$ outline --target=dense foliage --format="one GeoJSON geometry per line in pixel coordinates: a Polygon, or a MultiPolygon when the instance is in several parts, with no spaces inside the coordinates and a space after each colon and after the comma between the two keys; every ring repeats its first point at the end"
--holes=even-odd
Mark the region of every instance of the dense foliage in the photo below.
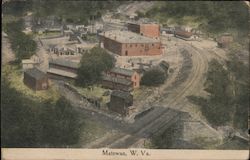
{"type": "Polygon", "coordinates": [[[77,143],[79,138],[79,129],[82,124],[78,121],[79,117],[78,112],[73,109],[69,103],[63,98],[59,99],[56,104],[50,102],[44,103],[46,104],[36,102],[32,100],[10,87],[6,79],[2,76],[1,87],[1,143],[2,147],[63,147],[77,143]]]}
{"type": "Polygon", "coordinates": [[[81,63],[81,65],[79,69],[78,68],[78,73],[77,84],[81,86],[86,86],[91,85],[100,81],[102,77],[102,72],[111,69],[113,66],[114,68],[115,61],[114,57],[109,54],[103,49],[98,47],[95,47],[88,51],[82,56],[81,63]]]}
{"type": "MultiPolygon", "coordinates": [[[[182,19],[178,22],[182,25],[184,16],[190,16],[197,17],[196,21],[201,22],[202,18],[206,20],[200,27],[210,32],[219,32],[224,31],[228,29],[236,29],[246,33],[248,30],[248,6],[242,1],[222,1],[224,2],[216,1],[191,1],[193,2],[187,1],[166,1],[160,3],[161,5],[155,7],[148,11],[145,15],[147,17],[155,18],[161,22],[161,23],[165,23],[169,18],[174,18],[175,20],[182,19]]],[[[142,16],[142,14],[139,15],[142,16]]]]}
{"type": "Polygon", "coordinates": [[[18,20],[13,22],[7,23],[4,29],[7,34],[11,44],[11,48],[14,52],[18,60],[21,61],[22,59],[26,59],[31,57],[36,52],[37,46],[36,42],[34,41],[30,35],[26,35],[26,34],[22,32],[23,28],[23,22],[22,20],[18,20]]]}
{"type": "Polygon", "coordinates": [[[13,1],[9,2],[6,2],[3,6],[3,13],[6,14],[18,15],[22,15],[27,11],[31,11],[33,12],[35,17],[40,19],[41,18],[45,18],[49,16],[55,16],[61,20],[65,20],[66,22],[73,23],[87,24],[89,20],[97,19],[101,17],[102,13],[108,10],[111,10],[115,8],[120,4],[124,2],[122,2],[113,0],[105,1],[96,1],[74,0],[66,1],[64,0],[26,0],[28,1],[20,2],[13,1]]]}
{"type": "Polygon", "coordinates": [[[173,143],[179,135],[176,134],[176,125],[173,125],[171,126],[165,131],[161,134],[160,135],[156,135],[151,138],[151,148],[158,149],[170,149],[172,147],[173,143]]]}
{"type": "Polygon", "coordinates": [[[162,84],[163,84],[166,79],[166,75],[165,72],[160,69],[155,67],[156,68],[153,68],[145,72],[141,80],[141,84],[147,86],[156,86],[162,84]]]}
{"type": "Polygon", "coordinates": [[[23,16],[25,12],[30,11],[32,8],[32,0],[27,0],[23,1],[15,0],[16,1],[11,0],[13,1],[8,1],[3,4],[2,7],[2,13],[6,15],[6,14],[10,15],[19,16],[23,16]]]}
{"type": "Polygon", "coordinates": [[[205,85],[206,89],[205,89],[210,95],[207,99],[205,98],[192,96],[188,98],[195,103],[200,104],[202,113],[212,125],[216,126],[227,125],[232,125],[244,131],[248,128],[247,122],[248,122],[249,95],[249,70],[248,66],[242,63],[233,53],[227,63],[226,67],[221,64],[215,60],[210,61],[205,85]]]}

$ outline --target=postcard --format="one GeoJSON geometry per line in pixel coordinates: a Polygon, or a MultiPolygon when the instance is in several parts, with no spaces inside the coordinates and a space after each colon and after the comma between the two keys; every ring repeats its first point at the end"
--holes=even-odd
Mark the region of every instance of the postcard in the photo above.
{"type": "Polygon", "coordinates": [[[122,1],[110,0],[106,1],[64,0],[2,0],[2,7],[1,119],[1,149],[4,160],[55,160],[143,159],[172,160],[193,159],[225,159],[240,160],[249,158],[249,45],[249,2],[245,1],[122,1]]]}

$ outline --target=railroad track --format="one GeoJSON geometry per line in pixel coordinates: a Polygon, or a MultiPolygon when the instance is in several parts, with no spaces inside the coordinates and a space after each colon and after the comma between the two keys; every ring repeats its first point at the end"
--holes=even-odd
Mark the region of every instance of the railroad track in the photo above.
{"type": "MultiPolygon", "coordinates": [[[[163,127],[167,125],[169,122],[174,121],[174,119],[181,113],[179,112],[175,112],[172,110],[167,109],[162,107],[164,109],[156,109],[152,111],[137,121],[131,126],[127,129],[130,130],[129,134],[123,134],[125,133],[120,134],[115,137],[113,137],[111,143],[109,143],[110,141],[109,140],[101,142],[100,144],[95,146],[95,147],[99,148],[100,147],[107,147],[114,148],[128,147],[133,144],[142,137],[146,137],[147,138],[156,133],[158,129],[163,127]]],[[[199,76],[202,71],[203,67],[201,66],[206,66],[208,61],[204,61],[204,59],[199,52],[195,52],[195,56],[192,57],[195,58],[197,63],[193,65],[192,75],[190,75],[191,79],[191,80],[187,81],[183,87],[184,88],[179,88],[180,90],[181,91],[167,99],[171,99],[165,104],[163,105],[166,107],[171,106],[175,106],[177,110],[181,110],[184,106],[185,105],[176,105],[178,104],[184,100],[185,100],[185,95],[188,90],[194,86],[198,76],[199,76]]]]}

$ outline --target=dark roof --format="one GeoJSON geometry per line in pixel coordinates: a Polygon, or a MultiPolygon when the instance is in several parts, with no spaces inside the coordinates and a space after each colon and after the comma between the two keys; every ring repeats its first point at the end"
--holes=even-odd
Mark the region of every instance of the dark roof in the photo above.
{"type": "Polygon", "coordinates": [[[30,68],[32,69],[28,69],[25,71],[24,72],[30,76],[36,79],[37,80],[41,79],[45,77],[46,77],[46,73],[45,73],[40,70],[36,68],[30,68]]]}
{"type": "Polygon", "coordinates": [[[167,69],[168,71],[169,65],[166,61],[165,61],[164,60],[160,62],[159,66],[166,71],[167,69]]]}
{"type": "Polygon", "coordinates": [[[128,92],[121,91],[117,90],[113,90],[115,91],[112,91],[111,96],[115,96],[123,99],[130,100],[131,99],[132,101],[131,97],[132,99],[132,95],[128,92]]]}
{"type": "Polygon", "coordinates": [[[131,85],[132,82],[131,81],[124,78],[110,77],[112,76],[103,75],[102,79],[104,80],[102,81],[110,81],[111,82],[120,84],[125,85],[131,85]]]}
{"type": "Polygon", "coordinates": [[[63,59],[50,59],[49,62],[50,64],[54,64],[62,66],[76,69],[79,68],[79,63],[63,59]]]}
{"type": "Polygon", "coordinates": [[[109,71],[111,72],[123,75],[128,76],[132,76],[133,75],[135,71],[121,68],[116,67],[114,68],[113,68],[109,71]]]}
{"type": "Polygon", "coordinates": [[[177,35],[185,38],[189,38],[193,35],[192,32],[189,32],[181,30],[176,30],[175,33],[177,35]]]}

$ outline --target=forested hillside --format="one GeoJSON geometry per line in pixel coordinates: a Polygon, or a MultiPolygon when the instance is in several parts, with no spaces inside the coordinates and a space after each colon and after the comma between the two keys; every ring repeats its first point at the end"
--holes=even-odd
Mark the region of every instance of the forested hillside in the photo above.
{"type": "Polygon", "coordinates": [[[248,6],[242,1],[222,1],[224,2],[216,1],[192,1],[194,2],[186,1],[163,1],[165,2],[160,2],[153,8],[144,14],[140,15],[146,17],[153,18],[161,23],[166,25],[173,24],[177,24],[182,25],[189,24],[199,28],[205,31],[216,34],[221,32],[232,31],[232,32],[237,31],[238,36],[247,36],[248,30],[248,6]]]}
{"type": "Polygon", "coordinates": [[[218,126],[229,125],[242,130],[243,131],[247,131],[248,125],[249,92],[249,66],[242,63],[234,53],[230,53],[229,59],[226,63],[226,67],[221,64],[216,60],[214,59],[209,62],[209,66],[208,71],[206,76],[205,89],[209,94],[209,97],[207,98],[192,96],[188,97],[191,101],[201,106],[201,111],[208,121],[214,126],[218,126]]]}
{"type": "Polygon", "coordinates": [[[26,11],[31,11],[34,13],[35,17],[42,18],[53,15],[62,20],[73,23],[86,23],[91,19],[98,19],[104,11],[111,10],[115,8],[123,2],[110,0],[112,1],[84,1],[72,0],[68,1],[62,0],[27,0],[25,1],[16,1],[6,2],[3,6],[3,13],[6,14],[10,14],[14,15],[19,16],[23,15],[26,11]]]}

